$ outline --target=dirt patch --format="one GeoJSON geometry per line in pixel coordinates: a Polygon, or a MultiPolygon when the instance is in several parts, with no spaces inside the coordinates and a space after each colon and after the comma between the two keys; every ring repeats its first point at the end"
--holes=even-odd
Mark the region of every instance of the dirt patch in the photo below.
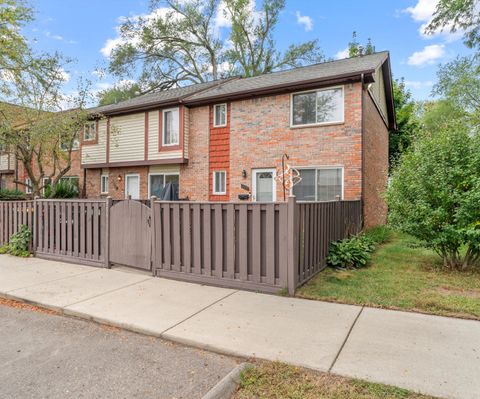
{"type": "Polygon", "coordinates": [[[59,313],[55,311],[42,308],[32,305],[25,303],[7,299],[1,298],[0,299],[0,305],[23,310],[32,311],[47,314],[59,314],[59,313]]]}
{"type": "Polygon", "coordinates": [[[475,298],[480,298],[480,291],[474,290],[469,290],[457,288],[445,287],[440,287],[435,289],[435,292],[439,293],[443,295],[451,295],[467,297],[477,299],[475,298]]]}

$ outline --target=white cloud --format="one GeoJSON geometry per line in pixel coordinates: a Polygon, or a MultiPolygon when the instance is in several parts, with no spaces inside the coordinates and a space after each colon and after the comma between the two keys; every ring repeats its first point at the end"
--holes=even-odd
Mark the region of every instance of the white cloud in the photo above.
{"type": "Polygon", "coordinates": [[[296,11],[296,15],[297,21],[298,24],[304,27],[305,31],[311,31],[313,28],[313,21],[311,17],[306,15],[300,15],[302,14],[298,11],[296,11]]]}
{"type": "Polygon", "coordinates": [[[120,45],[124,43],[123,39],[119,38],[114,38],[116,39],[107,39],[107,40],[104,46],[100,51],[105,57],[110,57],[113,50],[120,45]]]}
{"type": "Polygon", "coordinates": [[[44,33],[47,38],[59,41],[63,41],[70,44],[76,44],[77,42],[73,40],[68,40],[63,37],[63,36],[55,34],[50,33],[52,32],[46,31],[44,33]]]}
{"type": "Polygon", "coordinates": [[[443,29],[439,28],[434,32],[427,34],[425,31],[431,21],[439,0],[418,0],[416,5],[413,7],[409,7],[403,10],[404,12],[408,13],[415,22],[421,23],[418,31],[422,38],[427,39],[440,36],[444,37],[448,42],[452,42],[461,38],[464,32],[461,30],[454,32],[450,32],[452,24],[447,24],[443,29]]]}
{"type": "Polygon", "coordinates": [[[445,55],[444,44],[440,45],[433,45],[425,46],[423,50],[415,52],[408,58],[407,64],[414,66],[422,66],[429,65],[433,64],[445,55]]]}
{"type": "Polygon", "coordinates": [[[59,68],[58,72],[57,70],[58,75],[57,75],[59,79],[65,82],[68,82],[70,79],[70,74],[62,68],[59,68]]]}
{"type": "Polygon", "coordinates": [[[335,59],[340,59],[349,58],[349,49],[348,47],[344,49],[337,52],[335,56],[335,59]]]}
{"type": "Polygon", "coordinates": [[[434,82],[430,80],[426,81],[411,81],[407,80],[403,83],[405,83],[405,86],[415,89],[418,89],[432,87],[434,83],[434,82]]]}
{"type": "Polygon", "coordinates": [[[96,85],[95,85],[98,90],[104,90],[109,89],[114,86],[110,83],[106,82],[98,82],[100,83],[96,83],[96,85]]]}

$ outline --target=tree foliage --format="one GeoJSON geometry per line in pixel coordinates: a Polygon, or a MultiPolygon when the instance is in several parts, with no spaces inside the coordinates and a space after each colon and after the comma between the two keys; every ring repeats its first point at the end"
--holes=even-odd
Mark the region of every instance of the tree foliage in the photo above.
{"type": "Polygon", "coordinates": [[[160,7],[160,0],[151,0],[149,15],[129,18],[120,25],[120,44],[112,51],[109,69],[116,76],[137,78],[144,92],[150,90],[165,89],[190,83],[199,83],[233,75],[253,76],[279,69],[296,66],[319,61],[323,58],[316,40],[290,45],[284,53],[277,49],[274,38],[274,32],[279,16],[285,5],[285,0],[264,0],[258,10],[253,8],[253,2],[249,0],[165,0],[167,7],[160,7]]]}
{"type": "Polygon", "coordinates": [[[418,238],[442,257],[445,265],[451,268],[464,269],[471,267],[478,267],[480,258],[480,151],[480,137],[465,123],[460,110],[452,103],[445,100],[430,104],[423,116],[422,131],[409,151],[404,154],[398,167],[394,170],[387,196],[390,212],[390,223],[401,230],[418,238]],[[440,121],[439,115],[443,116],[440,121]]]}
{"type": "Polygon", "coordinates": [[[103,90],[97,94],[98,101],[98,105],[102,106],[104,105],[113,104],[133,98],[139,95],[143,91],[138,83],[129,83],[127,84],[118,84],[110,88],[103,90]]]}
{"type": "Polygon", "coordinates": [[[480,46],[480,2],[477,0],[439,0],[431,21],[427,27],[426,32],[431,34],[439,30],[449,29],[450,32],[463,31],[466,45],[472,48],[480,46]]]}
{"type": "Polygon", "coordinates": [[[412,94],[405,86],[403,79],[393,81],[393,90],[395,111],[396,115],[397,129],[389,131],[389,155],[390,167],[393,168],[397,162],[402,153],[406,151],[412,142],[418,129],[417,106],[416,102],[412,98],[412,94]]]}
{"type": "Polygon", "coordinates": [[[375,47],[372,42],[371,38],[368,38],[367,42],[365,45],[361,45],[358,41],[357,36],[357,32],[353,31],[351,40],[348,44],[349,57],[356,57],[358,56],[374,54],[375,52],[375,47]]]}

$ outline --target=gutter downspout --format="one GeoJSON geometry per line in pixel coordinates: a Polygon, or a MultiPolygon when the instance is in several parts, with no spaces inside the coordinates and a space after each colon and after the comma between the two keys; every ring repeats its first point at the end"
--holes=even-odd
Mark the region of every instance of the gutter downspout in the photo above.
{"type": "Polygon", "coordinates": [[[365,215],[365,200],[364,202],[365,194],[364,196],[365,188],[365,162],[364,145],[365,121],[364,123],[365,117],[364,94],[364,86],[365,84],[364,79],[364,75],[362,72],[361,77],[361,86],[362,84],[361,91],[361,198],[362,220],[362,228],[363,230],[365,215]]]}

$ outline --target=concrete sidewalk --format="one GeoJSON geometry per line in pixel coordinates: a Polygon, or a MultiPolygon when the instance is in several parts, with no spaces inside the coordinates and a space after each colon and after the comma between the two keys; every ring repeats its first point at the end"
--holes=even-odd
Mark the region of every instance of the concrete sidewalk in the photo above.
{"type": "Polygon", "coordinates": [[[394,385],[441,397],[471,399],[480,397],[480,322],[290,298],[246,292],[167,280],[124,271],[100,269],[33,258],[23,259],[0,254],[0,296],[34,303],[72,315],[93,320],[223,353],[281,361],[310,368],[394,385]]]}

